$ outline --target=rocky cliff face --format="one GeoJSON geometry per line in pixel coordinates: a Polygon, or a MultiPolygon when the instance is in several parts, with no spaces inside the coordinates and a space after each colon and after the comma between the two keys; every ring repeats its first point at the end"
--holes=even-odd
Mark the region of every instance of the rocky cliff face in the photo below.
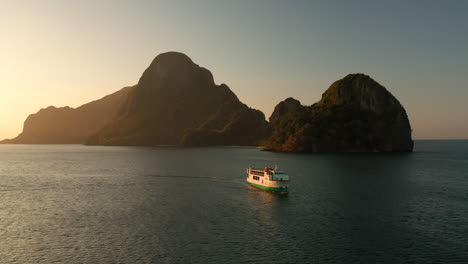
{"type": "Polygon", "coordinates": [[[269,119],[269,122],[271,126],[275,125],[283,118],[288,114],[294,112],[295,112],[304,108],[299,101],[291,97],[289,97],[283,101],[278,104],[275,108],[269,119]]]}
{"type": "Polygon", "coordinates": [[[134,90],[132,90],[117,116],[101,130],[90,137],[87,143],[93,145],[188,145],[193,146],[216,145],[254,145],[261,139],[265,132],[267,123],[263,114],[259,111],[251,109],[239,101],[235,94],[224,84],[216,85],[210,71],[197,65],[187,56],[181,53],[169,52],[157,56],[141,77],[134,90]]]}
{"type": "Polygon", "coordinates": [[[100,99],[81,106],[77,108],[63,107],[58,108],[51,106],[41,110],[34,114],[31,114],[25,121],[22,133],[13,139],[1,141],[2,143],[21,144],[81,144],[85,143],[88,137],[103,127],[107,122],[111,120],[133,87],[126,87],[117,92],[100,99]]]}
{"type": "Polygon", "coordinates": [[[300,107],[286,114],[282,114],[272,122],[272,135],[262,144],[273,150],[291,152],[405,152],[413,151],[413,142],[411,138],[411,127],[405,110],[396,98],[392,95],[382,86],[366,75],[360,74],[351,74],[333,83],[327,91],[322,95],[322,99],[317,103],[308,107],[300,107]]]}

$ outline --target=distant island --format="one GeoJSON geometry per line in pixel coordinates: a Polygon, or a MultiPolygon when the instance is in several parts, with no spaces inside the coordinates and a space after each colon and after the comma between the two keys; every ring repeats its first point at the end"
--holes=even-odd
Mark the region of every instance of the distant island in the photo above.
{"type": "Polygon", "coordinates": [[[145,71],[136,85],[124,88],[112,94],[74,109],[69,107],[56,108],[51,106],[29,116],[24,123],[23,131],[16,138],[0,141],[9,144],[77,144],[100,145],[143,146],[170,145],[179,146],[208,146],[225,145],[262,146],[268,150],[287,152],[409,152],[413,150],[413,142],[411,138],[411,127],[405,110],[398,100],[383,87],[365,74],[351,74],[331,85],[325,92],[319,102],[310,106],[304,106],[297,100],[289,98],[277,105],[268,122],[261,111],[253,109],[242,103],[226,84],[216,85],[210,71],[197,65],[187,55],[176,52],[167,52],[157,56],[145,71]]]}

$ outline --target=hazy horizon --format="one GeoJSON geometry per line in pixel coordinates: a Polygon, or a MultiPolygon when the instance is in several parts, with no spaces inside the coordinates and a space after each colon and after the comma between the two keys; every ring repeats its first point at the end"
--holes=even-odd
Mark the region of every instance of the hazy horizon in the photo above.
{"type": "Polygon", "coordinates": [[[137,83],[140,76],[156,55],[168,51],[178,51],[187,54],[196,63],[212,72],[217,84],[226,83],[242,102],[253,108],[261,110],[268,117],[277,103],[288,97],[294,97],[306,105],[314,104],[332,83],[350,73],[365,73],[387,88],[405,107],[412,126],[414,139],[468,139],[468,110],[466,103],[468,92],[465,77],[468,73],[468,37],[464,32],[468,26],[468,2],[457,1],[439,2],[435,1],[393,2],[359,1],[355,2],[319,1],[312,3],[308,1],[241,1],[237,2],[201,1],[94,1],[67,2],[63,1],[3,1],[0,13],[1,56],[0,65],[0,139],[16,137],[20,132],[27,116],[51,105],[76,107],[137,83]]]}

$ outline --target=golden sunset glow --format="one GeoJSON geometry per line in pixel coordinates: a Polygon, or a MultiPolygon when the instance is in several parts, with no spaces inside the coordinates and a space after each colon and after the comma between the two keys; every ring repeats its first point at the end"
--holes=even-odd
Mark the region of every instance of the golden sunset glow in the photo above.
{"type": "MultiPolygon", "coordinates": [[[[165,2],[137,3],[108,1],[73,3],[62,1],[4,1],[0,13],[0,58],[0,138],[12,138],[21,132],[24,121],[28,115],[51,105],[76,107],[116,91],[123,87],[136,84],[142,72],[157,54],[172,50],[184,52],[195,61],[211,70],[217,83],[226,83],[246,105],[262,110],[268,118],[276,103],[290,96],[300,99],[305,104],[311,104],[319,100],[322,92],[334,81],[348,73],[363,72],[375,77],[398,98],[407,109],[413,129],[413,138],[468,138],[465,100],[468,96],[464,81],[467,71],[465,45],[468,40],[459,34],[440,44],[429,45],[432,41],[423,34],[415,35],[404,25],[406,17],[393,26],[384,18],[379,20],[382,25],[371,40],[357,32],[354,36],[359,38],[346,38],[346,47],[336,45],[347,35],[348,22],[337,17],[329,27],[326,16],[335,6],[286,7],[282,5],[260,6],[252,3],[252,7],[206,1],[202,4],[187,2],[165,2]],[[295,17],[285,22],[275,20],[280,14],[295,17]],[[402,36],[394,35],[392,27],[402,27],[402,36]],[[305,15],[305,10],[315,15],[305,15]]],[[[420,18],[429,23],[448,28],[440,34],[463,27],[463,23],[451,23],[453,18],[420,18]]],[[[415,25],[423,33],[432,26],[415,25]]],[[[376,30],[369,24],[364,24],[368,31],[376,30]]]]}

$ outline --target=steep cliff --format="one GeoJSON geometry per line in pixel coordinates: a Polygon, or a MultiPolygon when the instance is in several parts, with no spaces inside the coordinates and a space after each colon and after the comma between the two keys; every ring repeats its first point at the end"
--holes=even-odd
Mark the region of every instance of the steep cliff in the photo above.
{"type": "Polygon", "coordinates": [[[252,109],[241,103],[226,84],[216,85],[210,71],[197,65],[187,56],[181,53],[169,52],[158,55],[144,72],[135,88],[129,95],[127,100],[120,110],[117,116],[102,129],[90,137],[86,144],[95,145],[185,145],[194,146],[217,145],[255,145],[264,136],[267,124],[263,115],[260,111],[252,109]]]}
{"type": "Polygon", "coordinates": [[[277,115],[281,117],[272,124],[272,135],[262,143],[269,149],[288,152],[409,152],[413,150],[413,142],[411,138],[411,127],[405,110],[396,98],[382,86],[365,74],[351,74],[335,82],[327,89],[318,103],[308,107],[297,107],[287,113],[278,114],[274,112],[272,116],[277,115]]]}

